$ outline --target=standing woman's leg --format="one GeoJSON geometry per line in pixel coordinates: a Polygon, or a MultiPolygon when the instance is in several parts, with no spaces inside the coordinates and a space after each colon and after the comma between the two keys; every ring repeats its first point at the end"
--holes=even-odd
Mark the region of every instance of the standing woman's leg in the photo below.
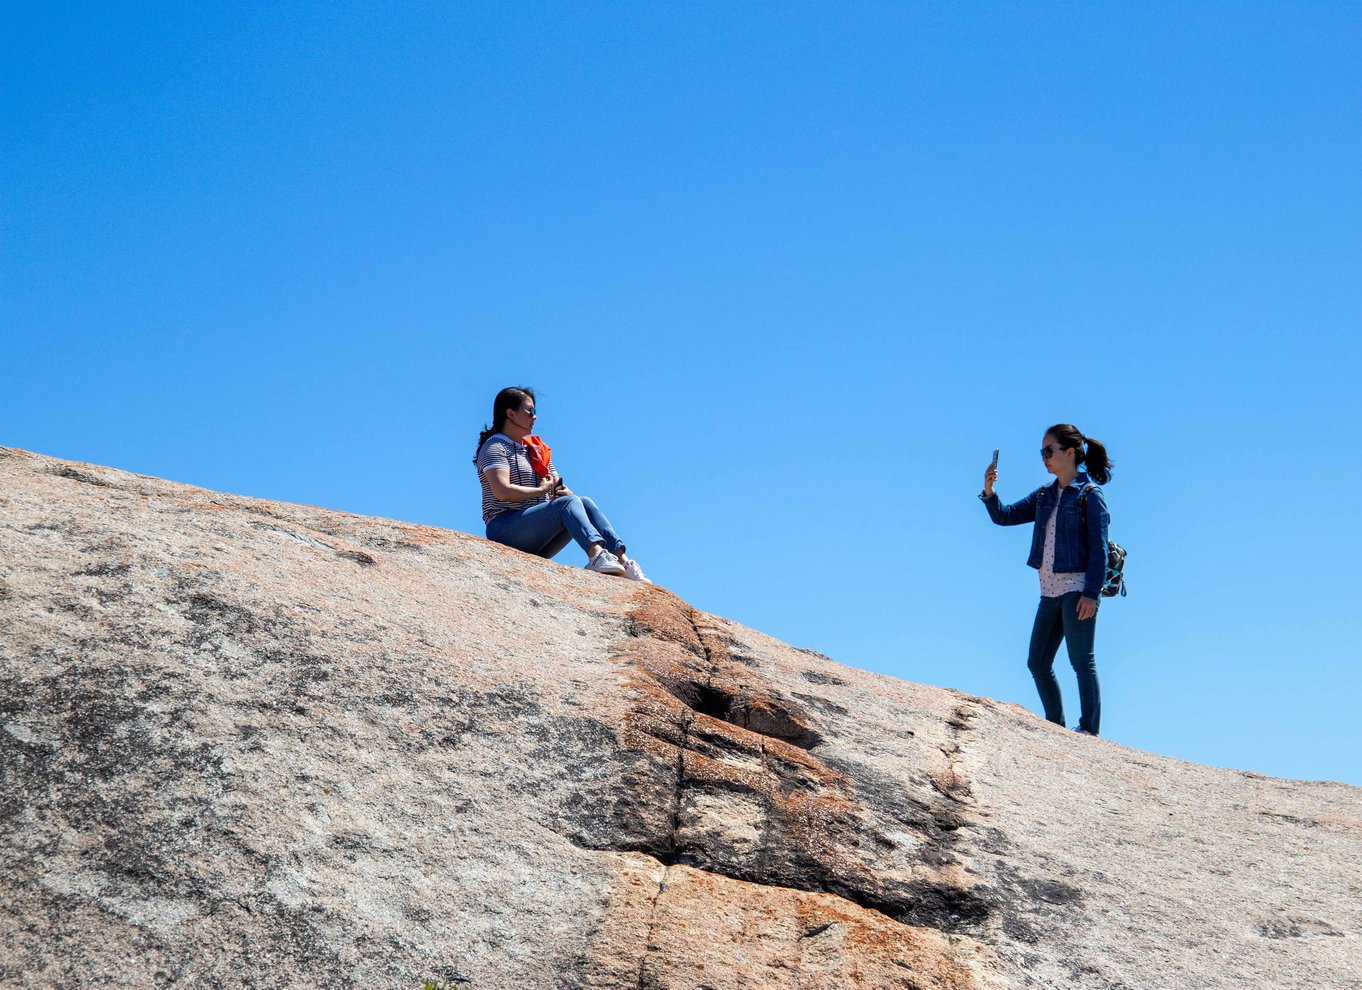
{"type": "Polygon", "coordinates": [[[1062,599],[1041,597],[1037,610],[1029,647],[1028,666],[1034,680],[1048,721],[1061,725],[1065,723],[1061,692],[1053,670],[1053,664],[1061,640],[1064,634],[1064,623],[1060,607],[1062,599]]]}
{"type": "Polygon", "coordinates": [[[1095,664],[1095,635],[1096,617],[1080,621],[1077,616],[1077,607],[1081,592],[1072,592],[1063,596],[1063,618],[1064,636],[1070,661],[1077,676],[1081,707],[1081,716],[1078,729],[1098,736],[1100,721],[1100,689],[1095,664]]]}

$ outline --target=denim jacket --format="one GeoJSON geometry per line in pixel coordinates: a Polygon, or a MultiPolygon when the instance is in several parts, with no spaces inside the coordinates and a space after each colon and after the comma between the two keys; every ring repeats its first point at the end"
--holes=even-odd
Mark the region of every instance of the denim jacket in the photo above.
{"type": "MultiPolygon", "coordinates": [[[[1054,569],[1056,573],[1085,573],[1084,596],[1097,601],[1106,578],[1109,515],[1101,488],[1091,482],[1086,474],[1079,473],[1072,484],[1059,493],[1059,514],[1056,521],[1054,569]],[[1084,488],[1088,489],[1086,531],[1083,527],[1080,500],[1084,488]]],[[[980,495],[993,522],[1005,526],[1034,522],[1028,565],[1039,570],[1043,558],[1046,526],[1054,508],[1058,486],[1057,482],[1034,491],[1016,504],[1003,505],[995,492],[989,496],[980,495]]]]}

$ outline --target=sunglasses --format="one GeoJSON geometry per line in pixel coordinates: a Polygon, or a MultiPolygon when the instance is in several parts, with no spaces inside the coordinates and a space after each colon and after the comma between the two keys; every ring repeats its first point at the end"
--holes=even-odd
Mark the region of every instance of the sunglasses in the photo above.
{"type": "Polygon", "coordinates": [[[523,413],[532,417],[536,417],[537,413],[536,409],[532,408],[528,410],[519,410],[523,413]]]}
{"type": "Polygon", "coordinates": [[[1058,448],[1048,445],[1039,450],[1043,459],[1047,460],[1059,450],[1068,449],[1062,447],[1058,448]]]}

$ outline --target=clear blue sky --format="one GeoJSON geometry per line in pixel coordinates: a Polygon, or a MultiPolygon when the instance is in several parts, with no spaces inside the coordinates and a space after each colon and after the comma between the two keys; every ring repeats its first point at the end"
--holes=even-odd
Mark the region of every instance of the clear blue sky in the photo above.
{"type": "MultiPolygon", "coordinates": [[[[2,17],[0,443],[221,489],[481,532],[472,447],[501,385],[529,383],[540,391],[541,427],[572,486],[602,503],[651,575],[695,604],[855,666],[1039,707],[1024,659],[1038,589],[1025,530],[992,527],[975,497],[992,448],[1002,447],[1000,492],[1014,499],[1046,480],[1036,449],[1049,423],[1070,420],[1111,448],[1113,535],[1128,547],[1131,596],[1103,606],[1097,635],[1107,737],[1165,755],[1280,775],[1362,782],[1358,495],[1362,296],[1362,22],[1355,4],[725,4],[9,4],[2,17]]],[[[1073,723],[1077,691],[1062,652],[1057,665],[1073,723]]]]}

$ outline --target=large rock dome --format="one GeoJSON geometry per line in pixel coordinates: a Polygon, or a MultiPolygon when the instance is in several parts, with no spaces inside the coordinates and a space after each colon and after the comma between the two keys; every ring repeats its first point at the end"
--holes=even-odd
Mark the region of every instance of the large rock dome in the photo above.
{"type": "Polygon", "coordinates": [[[458,532],[234,496],[0,447],[0,985],[19,988],[342,987],[415,990],[428,980],[480,990],[804,990],[1024,988],[1341,990],[1362,987],[1362,790],[1195,766],[1064,731],[1017,707],[859,671],[693,608],[671,593],[538,560],[458,532]]]}

